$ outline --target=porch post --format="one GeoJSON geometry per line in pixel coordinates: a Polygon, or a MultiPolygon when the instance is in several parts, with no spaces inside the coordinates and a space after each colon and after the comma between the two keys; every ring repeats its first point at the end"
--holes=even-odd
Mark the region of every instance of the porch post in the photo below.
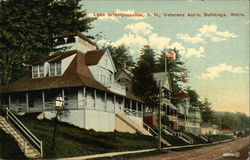
{"type": "Polygon", "coordinates": [[[125,103],[125,98],[123,96],[123,105],[122,110],[124,113],[125,103]]]}
{"type": "Polygon", "coordinates": [[[29,109],[29,96],[27,91],[26,93],[26,111],[30,110],[29,109]]]}
{"type": "Polygon", "coordinates": [[[107,110],[107,92],[105,92],[105,110],[107,110]]]}
{"type": "Polygon", "coordinates": [[[114,95],[114,113],[116,113],[116,103],[115,105],[116,101],[116,95],[114,95]]]}
{"type": "Polygon", "coordinates": [[[10,106],[11,104],[11,93],[8,94],[8,100],[10,106]]]}
{"type": "Polygon", "coordinates": [[[42,92],[42,108],[43,112],[45,108],[45,94],[43,90],[42,92]]]}
{"type": "Polygon", "coordinates": [[[138,101],[136,101],[136,114],[138,115],[139,112],[138,107],[138,101]]]}
{"type": "Polygon", "coordinates": [[[132,114],[132,100],[130,98],[130,114],[132,114]]]}
{"type": "Polygon", "coordinates": [[[96,89],[94,89],[94,109],[96,106],[96,89]]]}

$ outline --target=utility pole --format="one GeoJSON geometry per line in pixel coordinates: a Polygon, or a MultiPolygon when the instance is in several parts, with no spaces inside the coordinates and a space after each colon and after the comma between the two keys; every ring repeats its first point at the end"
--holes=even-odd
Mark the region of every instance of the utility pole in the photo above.
{"type": "Polygon", "coordinates": [[[158,114],[158,120],[159,124],[158,125],[158,132],[159,130],[158,137],[158,149],[161,150],[162,149],[161,144],[161,99],[162,95],[161,86],[162,81],[160,79],[159,84],[159,99],[158,114]]]}

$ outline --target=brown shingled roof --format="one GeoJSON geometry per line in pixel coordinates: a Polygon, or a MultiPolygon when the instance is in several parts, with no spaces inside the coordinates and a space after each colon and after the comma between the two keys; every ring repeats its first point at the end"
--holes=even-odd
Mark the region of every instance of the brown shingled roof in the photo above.
{"type": "Polygon", "coordinates": [[[68,57],[76,53],[78,51],[74,50],[70,50],[72,51],[60,52],[56,53],[43,60],[41,60],[33,64],[34,65],[38,64],[42,64],[46,62],[56,62],[68,57]]]}
{"type": "Polygon", "coordinates": [[[94,65],[98,64],[99,61],[105,52],[104,50],[95,50],[91,51],[88,51],[86,54],[86,65],[90,66],[88,65],[94,65]]]}
{"type": "Polygon", "coordinates": [[[177,99],[182,99],[189,98],[188,94],[181,90],[177,92],[172,98],[177,99]]]}
{"type": "MultiPolygon", "coordinates": [[[[32,74],[30,73],[26,74],[25,76],[18,80],[0,89],[4,93],[14,92],[25,91],[39,90],[56,88],[73,87],[81,86],[85,86],[97,89],[118,95],[124,97],[138,101],[143,102],[131,93],[127,92],[126,91],[126,96],[115,93],[109,90],[101,84],[95,80],[93,76],[89,70],[87,66],[87,62],[91,62],[91,60],[87,61],[87,59],[88,55],[78,51],[72,51],[68,52],[64,52],[68,55],[71,55],[76,54],[76,55],[69,66],[66,70],[62,76],[47,76],[43,78],[32,78],[32,74]]],[[[47,59],[47,61],[52,59],[57,57],[55,56],[51,56],[51,57],[47,59]]],[[[94,52],[89,52],[89,54],[92,53],[96,53],[94,52]]],[[[60,56],[63,57],[68,57],[66,56],[60,56]]],[[[98,52],[96,51],[99,55],[99,50],[98,52]]]]}

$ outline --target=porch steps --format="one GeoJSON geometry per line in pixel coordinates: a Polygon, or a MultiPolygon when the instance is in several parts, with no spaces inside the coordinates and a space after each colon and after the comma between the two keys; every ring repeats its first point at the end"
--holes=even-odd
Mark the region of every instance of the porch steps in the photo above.
{"type": "Polygon", "coordinates": [[[123,113],[120,114],[116,114],[117,117],[122,120],[126,123],[131,127],[140,133],[144,135],[152,136],[153,135],[142,126],[140,126],[137,122],[133,121],[133,120],[123,113]]]}
{"type": "MultiPolygon", "coordinates": [[[[158,134],[151,128],[145,124],[143,125],[146,125],[147,129],[146,129],[142,126],[141,126],[136,122],[126,115],[122,113],[123,114],[116,114],[116,116],[124,121],[133,128],[140,133],[144,135],[153,136],[156,138],[158,138],[158,134]]],[[[171,144],[167,141],[165,139],[161,138],[161,142],[167,146],[171,146],[171,144]]]]}
{"type": "Polygon", "coordinates": [[[183,140],[184,141],[189,144],[193,144],[193,139],[189,136],[186,134],[182,132],[175,131],[169,127],[164,125],[162,127],[163,132],[169,135],[178,137],[178,138],[183,140]]]}
{"type": "Polygon", "coordinates": [[[0,129],[1,129],[6,133],[12,136],[18,144],[20,148],[24,153],[26,157],[31,158],[38,158],[40,157],[40,153],[23,137],[4,117],[0,116],[0,129]]]}

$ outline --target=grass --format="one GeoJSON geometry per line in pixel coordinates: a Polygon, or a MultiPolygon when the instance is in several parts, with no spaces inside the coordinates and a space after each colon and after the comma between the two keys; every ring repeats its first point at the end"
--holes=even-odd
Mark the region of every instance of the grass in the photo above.
{"type": "Polygon", "coordinates": [[[193,144],[205,144],[208,142],[199,137],[192,134],[192,133],[185,132],[181,131],[193,139],[193,144]]]}
{"type": "Polygon", "coordinates": [[[18,146],[17,142],[15,141],[13,137],[12,137],[8,134],[6,134],[1,128],[0,131],[0,159],[12,159],[16,160],[25,159],[27,158],[25,156],[18,146]]]}
{"type": "Polygon", "coordinates": [[[225,140],[230,139],[234,138],[232,137],[234,136],[222,135],[206,135],[206,137],[208,137],[211,141],[212,142],[216,142],[225,140]]]}
{"type": "Polygon", "coordinates": [[[138,134],[134,134],[115,132],[96,132],[92,130],[85,130],[69,124],[60,122],[57,129],[56,138],[56,142],[54,150],[51,149],[52,143],[51,141],[53,132],[54,122],[46,119],[42,120],[36,119],[37,114],[26,114],[26,115],[18,117],[30,130],[33,133],[40,139],[44,142],[44,148],[45,158],[67,157],[87,155],[94,154],[121,151],[138,150],[142,149],[155,148],[157,147],[157,139],[150,136],[146,136],[138,134]]]}

